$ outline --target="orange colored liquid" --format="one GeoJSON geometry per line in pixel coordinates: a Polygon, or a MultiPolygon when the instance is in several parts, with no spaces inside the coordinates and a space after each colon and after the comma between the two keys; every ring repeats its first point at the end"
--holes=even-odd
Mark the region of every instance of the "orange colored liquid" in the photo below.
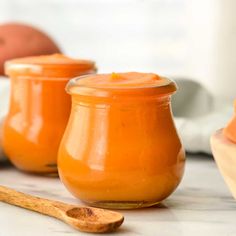
{"type": "MultiPolygon", "coordinates": [[[[72,74],[70,66],[75,67],[77,61],[72,63],[71,59],[65,57],[60,55],[53,55],[51,56],[36,57],[9,61],[7,71],[11,78],[11,91],[10,108],[4,124],[3,141],[4,151],[14,165],[18,168],[29,172],[42,173],[50,173],[57,172],[57,154],[59,145],[69,117],[71,106],[71,98],[65,91],[65,85],[71,77],[65,77],[72,74]],[[47,77],[47,74],[51,67],[55,69],[47,77]],[[64,77],[59,77],[61,73],[64,77]],[[40,70],[35,69],[36,67],[40,70]],[[45,73],[45,68],[47,69],[45,73]]],[[[72,70],[75,75],[86,73],[80,69],[72,70]]]]}
{"type": "Polygon", "coordinates": [[[148,206],[156,204],[164,199],[172,193],[179,183],[183,175],[185,158],[184,151],[173,122],[170,105],[170,96],[176,88],[166,80],[153,74],[131,73],[121,74],[89,76],[78,80],[73,85],[68,87],[68,91],[72,94],[72,111],[67,128],[60,146],[58,162],[59,172],[62,181],[72,194],[91,205],[114,208],[131,208],[148,206]],[[88,90],[83,90],[86,85],[88,90]]]}
{"type": "MultiPolygon", "coordinates": [[[[235,143],[236,143],[236,115],[235,113],[233,117],[231,120],[224,129],[223,132],[224,135],[230,140],[235,143]]],[[[234,109],[236,114],[236,101],[236,99],[234,103],[234,109]]]]}

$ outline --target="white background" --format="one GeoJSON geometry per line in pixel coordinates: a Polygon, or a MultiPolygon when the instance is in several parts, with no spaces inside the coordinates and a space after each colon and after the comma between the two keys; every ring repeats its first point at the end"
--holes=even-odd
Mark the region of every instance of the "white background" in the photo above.
{"type": "Polygon", "coordinates": [[[235,14],[236,0],[0,0],[0,22],[13,21],[20,21],[35,25],[47,32],[57,41],[65,53],[71,56],[94,59],[97,63],[100,72],[123,71],[150,71],[165,75],[190,78],[201,82],[212,92],[219,96],[234,97],[236,84],[236,43],[236,19],[235,14]]]}

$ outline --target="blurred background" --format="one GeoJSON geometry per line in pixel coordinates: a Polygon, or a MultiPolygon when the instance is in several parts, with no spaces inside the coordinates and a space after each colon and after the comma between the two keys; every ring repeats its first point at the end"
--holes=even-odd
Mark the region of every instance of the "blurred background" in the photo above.
{"type": "MultiPolygon", "coordinates": [[[[91,59],[96,61],[100,73],[107,72],[137,71],[144,72],[152,72],[174,78],[180,87],[179,91],[173,100],[173,109],[177,128],[182,138],[187,151],[211,153],[209,139],[214,131],[226,125],[233,113],[233,100],[236,96],[236,16],[235,12],[236,6],[236,0],[90,0],[0,0],[0,27],[5,23],[12,22],[25,23],[40,29],[47,34],[57,43],[64,54],[76,58],[91,59]]],[[[9,95],[9,83],[5,80],[0,81],[0,119],[5,115],[8,108],[7,99],[9,95]]],[[[0,57],[3,50],[0,46],[0,57]]],[[[31,43],[26,37],[26,43],[31,43]]],[[[9,48],[10,53],[15,49],[9,48]]]]}
{"type": "Polygon", "coordinates": [[[150,71],[166,75],[190,78],[201,82],[214,94],[221,96],[233,97],[234,93],[236,69],[235,65],[236,47],[236,22],[235,18],[236,0],[111,0],[4,0],[0,0],[0,22],[17,21],[30,24],[39,28],[47,33],[57,42],[64,52],[70,56],[95,59],[101,72],[137,70],[142,71],[150,71]]]}

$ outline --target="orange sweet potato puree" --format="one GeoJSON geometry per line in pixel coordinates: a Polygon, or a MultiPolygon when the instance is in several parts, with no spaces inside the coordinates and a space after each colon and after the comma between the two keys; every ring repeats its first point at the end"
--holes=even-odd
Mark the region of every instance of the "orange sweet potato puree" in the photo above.
{"type": "Polygon", "coordinates": [[[171,194],[179,183],[183,175],[185,155],[182,145],[175,128],[172,117],[169,97],[176,89],[175,84],[167,79],[151,73],[143,73],[131,72],[129,73],[116,73],[105,75],[93,75],[71,81],[67,87],[67,91],[72,95],[72,110],[68,125],[60,146],[58,157],[58,166],[61,179],[64,184],[75,196],[92,205],[97,206],[116,208],[128,208],[148,206],[159,202],[171,194]]]}
{"type": "MultiPolygon", "coordinates": [[[[233,117],[231,120],[223,130],[223,134],[230,140],[235,143],[236,143],[236,115],[235,113],[233,117]]],[[[234,110],[235,110],[234,112],[236,113],[236,101],[235,99],[234,106],[234,110]]]]}
{"type": "Polygon", "coordinates": [[[57,151],[69,117],[71,106],[71,98],[65,91],[65,85],[71,77],[89,73],[94,70],[94,66],[93,62],[82,60],[75,60],[59,54],[54,55],[33,57],[12,60],[6,63],[5,69],[6,73],[11,79],[11,91],[10,106],[8,114],[4,124],[3,141],[3,147],[6,154],[14,165],[20,169],[31,172],[44,173],[51,173],[57,171],[57,151]]]}
{"type": "Polygon", "coordinates": [[[145,73],[129,72],[127,73],[112,73],[111,75],[99,74],[95,76],[90,76],[77,81],[77,84],[89,87],[101,87],[106,88],[106,87],[110,88],[129,87],[143,87],[161,85],[163,84],[164,79],[155,74],[151,73],[145,73]]]}
{"type": "Polygon", "coordinates": [[[47,78],[53,77],[56,78],[71,78],[82,74],[86,74],[93,73],[96,69],[94,61],[78,59],[73,59],[61,54],[53,54],[51,55],[46,55],[22,58],[10,60],[5,63],[5,74],[11,76],[17,76],[21,75],[26,76],[41,76],[41,80],[44,76],[47,78]]]}

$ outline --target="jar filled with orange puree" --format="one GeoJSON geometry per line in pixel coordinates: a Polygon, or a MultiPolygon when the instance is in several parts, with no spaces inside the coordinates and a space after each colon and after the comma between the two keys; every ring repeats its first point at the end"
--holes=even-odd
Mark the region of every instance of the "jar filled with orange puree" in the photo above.
{"type": "Polygon", "coordinates": [[[59,149],[58,168],[61,180],[72,194],[86,203],[93,206],[108,208],[124,209],[146,207],[157,204],[167,197],[173,192],[180,182],[183,174],[185,161],[185,153],[174,124],[171,110],[170,97],[176,90],[176,84],[168,79],[155,74],[131,72],[129,73],[118,73],[82,76],[71,80],[67,86],[67,91],[72,97],[72,109],[68,124],[59,149]]]}
{"type": "Polygon", "coordinates": [[[5,73],[11,78],[11,87],[10,106],[8,114],[4,123],[3,134],[3,147],[6,154],[14,165],[18,168],[25,171],[30,172],[47,174],[57,172],[57,154],[59,145],[69,117],[71,106],[71,98],[65,91],[65,86],[70,78],[77,76],[93,73],[96,71],[93,61],[84,60],[75,60],[59,54],[22,58],[9,61],[5,64],[5,73]]]}

